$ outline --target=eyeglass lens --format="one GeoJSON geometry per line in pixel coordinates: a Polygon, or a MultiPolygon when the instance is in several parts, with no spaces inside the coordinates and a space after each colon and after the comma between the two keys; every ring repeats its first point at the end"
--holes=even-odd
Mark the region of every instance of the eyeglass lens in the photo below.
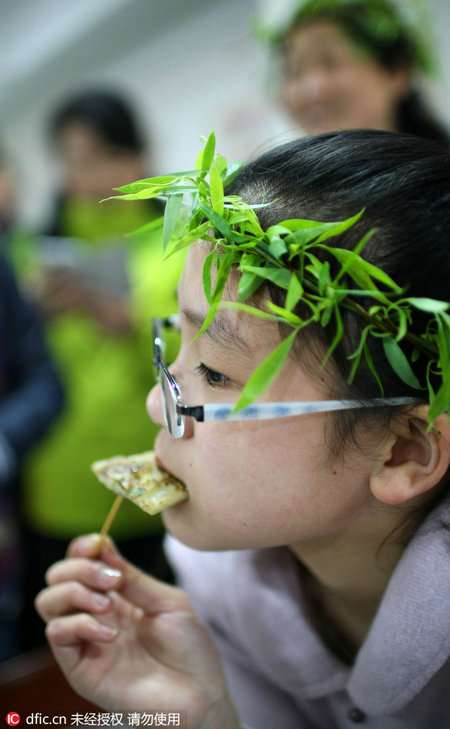
{"type": "Polygon", "coordinates": [[[170,375],[166,368],[162,366],[161,371],[161,383],[162,403],[166,428],[171,436],[177,438],[181,437],[184,433],[184,416],[177,413],[177,407],[178,399],[176,390],[176,386],[171,380],[170,375]]]}

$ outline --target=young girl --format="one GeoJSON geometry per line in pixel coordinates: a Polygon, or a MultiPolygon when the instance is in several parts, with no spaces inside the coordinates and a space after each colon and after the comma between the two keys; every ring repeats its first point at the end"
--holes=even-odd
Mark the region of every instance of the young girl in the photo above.
{"type": "Polygon", "coordinates": [[[360,723],[375,729],[445,729],[449,723],[450,630],[449,500],[450,427],[448,413],[450,171],[447,157],[435,143],[386,132],[348,131],[302,139],[276,149],[244,167],[231,184],[225,201],[217,194],[220,159],[211,170],[211,206],[204,201],[205,175],[198,175],[199,202],[189,227],[203,230],[203,239],[191,245],[178,291],[182,345],[170,372],[160,365],[160,384],[151,391],[147,403],[150,416],[162,426],[155,447],[160,464],[186,484],[190,499],[163,513],[170,535],[167,550],[185,591],[153,580],[123,559],[109,540],[100,549],[98,536],[81,537],[72,544],[67,559],[50,568],[47,588],[36,598],[53,651],[70,682],[81,694],[113,712],[181,712],[189,728],[338,729],[360,723]],[[246,407],[224,421],[227,405],[238,401],[246,407]],[[362,355],[354,372],[355,351],[362,355]],[[214,238],[221,242],[212,256],[214,238]]]}

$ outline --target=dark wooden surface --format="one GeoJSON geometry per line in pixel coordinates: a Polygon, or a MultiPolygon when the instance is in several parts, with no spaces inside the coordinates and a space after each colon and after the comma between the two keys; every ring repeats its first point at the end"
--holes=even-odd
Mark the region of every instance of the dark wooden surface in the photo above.
{"type": "Polygon", "coordinates": [[[1,714],[13,711],[25,716],[37,711],[50,716],[63,715],[69,717],[73,714],[84,714],[88,712],[102,712],[103,710],[84,699],[74,692],[68,683],[53,657],[49,649],[45,648],[23,654],[0,664],[0,698],[1,714]]]}

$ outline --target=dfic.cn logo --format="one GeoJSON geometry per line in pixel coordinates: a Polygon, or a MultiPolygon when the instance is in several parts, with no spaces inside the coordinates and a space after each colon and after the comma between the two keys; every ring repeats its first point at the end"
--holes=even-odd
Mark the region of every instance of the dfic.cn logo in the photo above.
{"type": "Polygon", "coordinates": [[[16,712],[9,712],[6,717],[7,724],[11,726],[17,726],[20,722],[20,715],[16,712]]]}

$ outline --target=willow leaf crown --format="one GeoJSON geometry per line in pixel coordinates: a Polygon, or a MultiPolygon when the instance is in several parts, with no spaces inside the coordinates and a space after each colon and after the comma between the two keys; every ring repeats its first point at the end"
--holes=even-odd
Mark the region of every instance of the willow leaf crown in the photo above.
{"type": "Polygon", "coordinates": [[[364,211],[338,223],[290,218],[263,230],[253,206],[246,203],[239,195],[224,195],[224,190],[241,167],[241,163],[228,164],[224,157],[215,153],[215,135],[212,131],[198,156],[195,169],[137,181],[115,189],[123,201],[161,198],[166,201],[164,215],[135,232],[139,236],[162,224],[164,252],[167,257],[201,239],[209,241],[212,246],[203,266],[203,286],[209,309],[198,336],[207,328],[221,305],[236,308],[262,318],[288,325],[293,330],[251,375],[235,408],[245,407],[261,394],[275,377],[287,358],[298,332],[314,322],[324,327],[334,323],[335,335],[325,357],[326,361],[344,336],[342,308],[350,309],[366,321],[358,347],[350,357],[352,364],[349,379],[351,383],[362,359],[367,363],[382,392],[383,388],[370,354],[368,343],[370,337],[381,338],[387,360],[400,379],[418,392],[418,399],[425,399],[424,391],[428,393],[430,425],[441,412],[450,413],[450,303],[438,300],[404,296],[404,290],[383,271],[362,258],[360,254],[374,230],[368,232],[351,251],[333,246],[332,239],[338,237],[356,223],[364,211]],[[266,300],[264,309],[245,303],[265,282],[271,282],[287,292],[283,307],[266,300]],[[427,357],[426,381],[420,383],[400,345],[403,340],[413,346],[412,359],[427,357]],[[240,274],[237,303],[222,302],[222,296],[231,269],[237,267],[240,274]],[[424,332],[411,331],[414,310],[426,312],[429,321],[424,332]],[[324,250],[337,262],[339,272],[332,277],[329,261],[321,261],[318,255],[324,250]],[[294,310],[300,302],[306,304],[308,315],[302,319],[294,310]],[[217,269],[214,286],[212,280],[213,263],[217,269]],[[371,305],[361,304],[369,298],[373,300],[371,305]]]}

